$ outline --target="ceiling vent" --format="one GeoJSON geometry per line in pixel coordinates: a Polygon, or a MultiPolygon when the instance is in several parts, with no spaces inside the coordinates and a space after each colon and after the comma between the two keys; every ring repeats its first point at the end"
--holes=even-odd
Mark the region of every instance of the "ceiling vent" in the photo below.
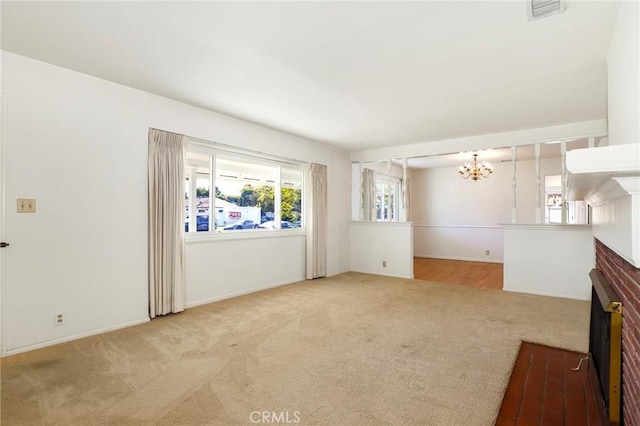
{"type": "Polygon", "coordinates": [[[550,16],[564,12],[566,6],[564,0],[527,0],[527,8],[528,20],[532,21],[536,20],[550,16]]]}

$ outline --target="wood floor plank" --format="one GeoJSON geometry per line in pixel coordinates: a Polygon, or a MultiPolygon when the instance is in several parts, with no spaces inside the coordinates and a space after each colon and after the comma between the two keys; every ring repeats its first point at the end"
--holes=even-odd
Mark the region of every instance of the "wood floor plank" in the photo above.
{"type": "Polygon", "coordinates": [[[482,288],[496,289],[501,290],[503,287],[503,264],[499,263],[490,263],[424,258],[414,257],[414,278],[422,280],[463,285],[482,288]]]}

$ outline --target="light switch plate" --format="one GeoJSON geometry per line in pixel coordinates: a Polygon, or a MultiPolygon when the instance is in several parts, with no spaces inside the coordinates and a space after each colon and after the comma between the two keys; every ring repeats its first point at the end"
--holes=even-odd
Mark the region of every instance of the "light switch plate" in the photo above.
{"type": "Polygon", "coordinates": [[[18,199],[17,202],[17,212],[20,213],[35,213],[36,211],[36,200],[34,199],[18,199]]]}

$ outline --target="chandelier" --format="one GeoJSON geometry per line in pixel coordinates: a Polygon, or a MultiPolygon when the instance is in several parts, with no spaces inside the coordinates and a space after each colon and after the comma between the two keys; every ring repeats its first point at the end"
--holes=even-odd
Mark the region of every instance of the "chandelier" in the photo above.
{"type": "Polygon", "coordinates": [[[477,160],[478,154],[474,152],[473,157],[473,164],[467,162],[463,165],[459,166],[459,173],[462,178],[466,179],[470,178],[474,181],[476,181],[483,178],[487,178],[493,173],[493,169],[491,165],[483,161],[479,165],[477,160]]]}

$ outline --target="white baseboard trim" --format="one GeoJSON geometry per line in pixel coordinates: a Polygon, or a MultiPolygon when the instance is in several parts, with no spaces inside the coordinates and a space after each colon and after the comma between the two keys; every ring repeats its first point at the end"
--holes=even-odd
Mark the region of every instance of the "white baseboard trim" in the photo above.
{"type": "Polygon", "coordinates": [[[589,297],[582,297],[574,295],[546,292],[524,289],[511,289],[503,286],[503,291],[505,291],[523,294],[527,294],[539,296],[544,296],[551,297],[568,299],[584,301],[589,301],[592,299],[589,297]]]}
{"type": "Polygon", "coordinates": [[[25,352],[50,346],[100,334],[149,322],[151,318],[144,318],[146,319],[137,320],[125,323],[86,332],[63,337],[17,348],[9,349],[1,355],[4,357],[14,355],[25,352]]]}
{"type": "Polygon", "coordinates": [[[414,279],[414,274],[408,275],[385,274],[378,271],[373,272],[371,271],[360,270],[356,269],[353,269],[349,272],[353,272],[367,274],[383,276],[406,279],[414,279]]]}
{"type": "Polygon", "coordinates": [[[258,287],[251,289],[242,291],[219,296],[217,296],[187,303],[186,308],[190,308],[203,305],[237,297],[257,292],[274,288],[295,283],[307,280],[304,276],[299,279],[276,283],[258,287]]]}
{"type": "Polygon", "coordinates": [[[425,258],[429,258],[447,260],[471,261],[473,262],[496,263],[503,263],[503,259],[496,259],[476,258],[460,257],[446,256],[442,256],[422,254],[418,254],[414,253],[414,257],[425,258]]]}

